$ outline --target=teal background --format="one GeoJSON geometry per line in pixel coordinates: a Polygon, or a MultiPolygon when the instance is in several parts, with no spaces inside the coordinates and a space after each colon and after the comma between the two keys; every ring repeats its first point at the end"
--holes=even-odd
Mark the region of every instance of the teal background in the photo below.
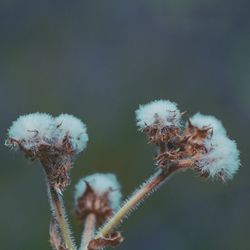
{"type": "Polygon", "coordinates": [[[122,184],[124,197],[131,193],[141,182],[153,172],[153,147],[147,145],[145,137],[136,130],[134,112],[138,105],[160,98],[169,99],[178,103],[181,110],[186,111],[191,115],[198,111],[216,116],[222,120],[231,138],[235,139],[241,152],[242,167],[234,180],[226,184],[201,180],[193,171],[176,175],[156,193],[127,220],[121,228],[126,240],[118,249],[197,250],[249,250],[250,210],[249,152],[250,102],[249,94],[250,66],[250,1],[216,0],[178,0],[98,1],[60,0],[46,1],[0,0],[0,110],[1,118],[0,127],[0,156],[0,250],[43,250],[50,249],[48,241],[49,206],[41,168],[38,163],[30,163],[20,154],[3,147],[7,129],[19,115],[37,111],[58,115],[63,112],[73,113],[87,124],[90,140],[86,151],[79,156],[72,171],[72,184],[65,194],[65,202],[78,242],[81,228],[72,214],[74,185],[81,176],[97,172],[115,172],[122,184]]]}

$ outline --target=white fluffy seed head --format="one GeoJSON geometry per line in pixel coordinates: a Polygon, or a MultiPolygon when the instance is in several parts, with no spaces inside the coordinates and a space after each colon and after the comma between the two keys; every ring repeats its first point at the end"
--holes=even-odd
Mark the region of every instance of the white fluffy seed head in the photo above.
{"type": "Polygon", "coordinates": [[[63,139],[66,135],[69,136],[72,146],[76,153],[79,153],[84,150],[86,146],[88,141],[88,137],[86,125],[79,119],[72,115],[66,114],[62,114],[55,118],[55,123],[58,128],[59,132],[59,138],[60,136],[63,141],[63,139]]]}
{"type": "Polygon", "coordinates": [[[50,114],[42,113],[33,113],[26,115],[20,116],[17,120],[13,122],[12,126],[8,129],[8,138],[6,142],[6,146],[14,146],[21,145],[24,149],[28,150],[32,149],[35,153],[39,146],[43,144],[50,146],[62,147],[66,135],[68,139],[75,154],[79,153],[85,149],[88,139],[87,130],[85,124],[79,119],[73,116],[74,115],[62,114],[54,119],[50,114]]]}
{"type": "Polygon", "coordinates": [[[221,177],[225,180],[229,180],[233,178],[234,174],[239,170],[240,164],[239,156],[240,154],[236,142],[230,139],[226,135],[216,136],[212,137],[210,141],[207,142],[208,153],[200,160],[199,164],[203,173],[208,173],[209,177],[215,178],[217,177],[221,177]]]}
{"type": "Polygon", "coordinates": [[[206,127],[211,127],[213,131],[213,134],[218,135],[216,134],[222,135],[226,135],[226,131],[222,124],[222,122],[213,116],[208,115],[204,115],[200,113],[197,113],[191,117],[190,120],[192,124],[200,129],[202,129],[206,127]]]}
{"type": "Polygon", "coordinates": [[[75,199],[75,203],[85,192],[87,187],[86,182],[88,183],[93,190],[97,195],[101,196],[108,192],[109,192],[108,199],[109,197],[110,206],[113,210],[117,210],[119,208],[121,201],[121,197],[122,197],[120,189],[121,189],[120,185],[115,175],[113,174],[108,173],[110,174],[95,173],[97,174],[90,175],[81,179],[80,180],[75,187],[75,193],[74,197],[75,199]]]}
{"type": "Polygon", "coordinates": [[[216,118],[212,116],[208,116],[197,113],[190,119],[192,124],[192,125],[196,126],[201,129],[204,128],[211,127],[212,131],[211,137],[208,137],[205,141],[205,145],[207,152],[198,162],[201,172],[208,174],[208,176],[212,178],[221,177],[225,180],[232,179],[234,175],[240,167],[239,153],[236,142],[232,140],[227,137],[226,131],[221,122],[216,118]]]}
{"type": "Polygon", "coordinates": [[[137,125],[141,131],[142,130],[146,127],[149,126],[156,124],[161,124],[162,126],[166,126],[173,127],[171,126],[179,127],[180,125],[181,118],[181,114],[178,108],[177,109],[177,104],[168,100],[156,100],[144,105],[140,105],[139,109],[135,110],[136,115],[137,125]]]}
{"type": "Polygon", "coordinates": [[[53,117],[48,114],[44,113],[37,113],[39,112],[20,116],[17,120],[13,122],[12,126],[9,128],[8,133],[8,137],[15,140],[25,142],[25,146],[28,148],[32,146],[33,145],[32,141],[33,141],[35,137],[45,141],[50,139],[52,135],[54,127],[53,118],[53,117]]]}

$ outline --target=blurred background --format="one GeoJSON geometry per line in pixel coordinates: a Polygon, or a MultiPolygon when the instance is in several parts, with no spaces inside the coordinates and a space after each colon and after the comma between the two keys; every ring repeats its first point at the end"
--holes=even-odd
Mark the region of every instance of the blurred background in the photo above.
{"type": "Polygon", "coordinates": [[[0,135],[1,172],[0,177],[0,248],[4,250],[49,250],[48,227],[50,216],[42,170],[38,163],[30,163],[19,153],[12,152],[3,146],[7,129],[19,115],[37,111],[58,115],[63,112],[72,113],[87,123],[90,139],[87,149],[81,154],[72,170],[72,185],[65,193],[66,205],[78,242],[82,227],[72,215],[74,185],[81,176],[96,172],[115,172],[122,184],[124,197],[131,193],[141,182],[153,172],[154,149],[146,143],[146,138],[136,130],[134,112],[138,105],[160,98],[176,101],[182,111],[187,111],[190,116],[196,112],[215,115],[222,120],[231,138],[235,139],[241,152],[242,167],[234,180],[225,184],[201,180],[193,171],[176,175],[127,220],[121,228],[126,240],[118,249],[197,250],[250,250],[249,234],[250,230],[249,216],[250,206],[249,156],[250,98],[250,45],[250,2],[242,0],[190,0],[89,1],[77,0],[32,1],[0,0],[0,87],[0,110],[1,114],[0,135]]]}

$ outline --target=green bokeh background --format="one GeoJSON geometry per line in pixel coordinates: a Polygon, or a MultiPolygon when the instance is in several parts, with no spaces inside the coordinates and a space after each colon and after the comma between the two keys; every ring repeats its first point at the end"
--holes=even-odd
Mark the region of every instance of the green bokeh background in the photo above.
{"type": "Polygon", "coordinates": [[[7,129],[19,115],[35,111],[46,112],[57,115],[63,112],[73,113],[87,124],[90,140],[86,151],[80,155],[72,171],[72,185],[65,193],[66,205],[78,242],[82,227],[72,216],[74,185],[81,176],[96,172],[115,172],[122,183],[124,198],[148,176],[153,172],[153,148],[146,144],[146,138],[136,130],[134,112],[138,105],[159,98],[169,99],[178,103],[181,110],[193,114],[198,111],[216,116],[222,120],[230,136],[236,140],[241,153],[242,167],[233,181],[226,184],[201,180],[196,174],[189,172],[176,175],[127,220],[121,229],[126,239],[119,249],[196,250],[250,250],[250,231],[249,214],[250,208],[249,149],[250,101],[249,97],[250,63],[250,1],[216,0],[170,0],[106,1],[60,0],[46,1],[0,0],[0,53],[0,110],[1,114],[0,133],[1,140],[0,207],[0,250],[41,250],[50,249],[48,241],[48,227],[50,216],[45,185],[39,164],[31,164],[20,154],[12,152],[3,146],[7,129]]]}

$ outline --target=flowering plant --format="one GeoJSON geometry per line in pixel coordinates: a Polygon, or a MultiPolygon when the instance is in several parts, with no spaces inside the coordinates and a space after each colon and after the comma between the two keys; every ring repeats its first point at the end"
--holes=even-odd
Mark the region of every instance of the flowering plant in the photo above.
{"type": "Polygon", "coordinates": [[[139,130],[147,135],[150,144],[154,144],[156,148],[155,167],[155,173],[134,191],[134,193],[121,204],[121,189],[115,174],[103,174],[99,173],[81,178],[75,188],[74,203],[76,216],[84,225],[80,247],[77,247],[67,219],[63,203],[63,192],[70,183],[70,170],[77,155],[85,149],[88,141],[87,129],[82,121],[71,115],[63,114],[55,118],[47,114],[37,113],[21,116],[9,127],[6,145],[12,148],[20,149],[26,157],[32,160],[38,160],[41,164],[45,174],[52,214],[50,226],[50,242],[53,249],[60,250],[92,250],[101,249],[112,246],[117,246],[124,240],[121,234],[116,228],[122,223],[123,219],[128,217],[134,209],[156,190],[174,173],[190,169],[197,172],[203,178],[219,179],[225,182],[233,178],[240,166],[239,153],[236,143],[228,137],[225,129],[220,121],[212,116],[208,116],[197,113],[184,123],[185,112],[181,113],[176,104],[167,100],[158,100],[139,107],[136,111],[136,119],[139,130]]]}

